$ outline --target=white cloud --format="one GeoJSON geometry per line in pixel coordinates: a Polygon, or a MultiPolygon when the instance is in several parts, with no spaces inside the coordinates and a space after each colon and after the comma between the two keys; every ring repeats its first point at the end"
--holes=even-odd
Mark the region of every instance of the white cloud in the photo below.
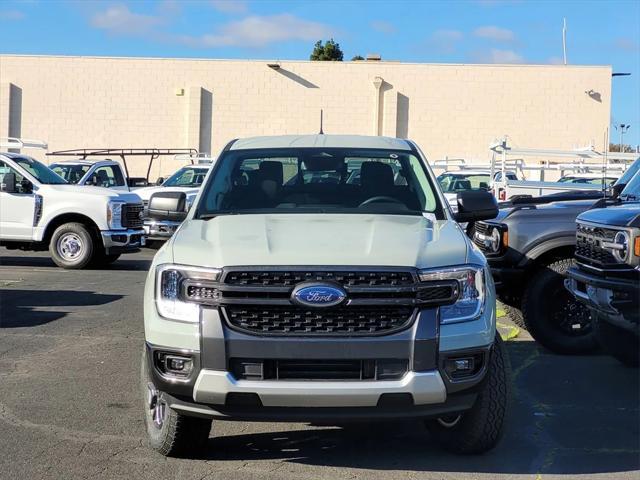
{"type": "Polygon", "coordinates": [[[11,21],[21,20],[25,18],[25,14],[22,12],[18,10],[0,10],[0,20],[4,20],[11,21]]]}
{"type": "Polygon", "coordinates": [[[253,15],[238,21],[231,22],[223,26],[213,33],[197,37],[191,36],[182,36],[178,38],[181,43],[196,47],[212,48],[230,46],[259,48],[272,43],[294,40],[314,41],[331,37],[334,33],[333,29],[324,24],[302,19],[290,14],[278,14],[263,16],[253,15]]]}
{"type": "Polygon", "coordinates": [[[115,4],[100,12],[95,13],[90,19],[90,23],[93,27],[105,30],[111,33],[123,35],[140,35],[145,34],[153,27],[163,23],[163,19],[157,16],[132,13],[127,6],[123,4],[115,4]]]}
{"type": "Polygon", "coordinates": [[[615,40],[614,46],[618,49],[628,52],[636,52],[640,51],[640,43],[637,42],[627,37],[620,37],[615,40]]]}
{"type": "Polygon", "coordinates": [[[434,31],[428,40],[428,44],[433,48],[440,53],[453,53],[458,43],[463,39],[464,35],[461,31],[443,29],[434,31]]]}
{"type": "Polygon", "coordinates": [[[248,12],[248,6],[246,2],[242,0],[210,0],[213,8],[223,13],[232,14],[242,14],[248,12]]]}
{"type": "Polygon", "coordinates": [[[478,63],[510,64],[514,64],[525,63],[524,57],[513,50],[493,49],[485,50],[473,52],[471,55],[472,60],[478,63]]]}
{"type": "Polygon", "coordinates": [[[370,25],[375,30],[381,33],[390,34],[395,32],[396,31],[396,27],[392,24],[389,22],[378,20],[376,21],[372,21],[370,25]]]}
{"type": "Polygon", "coordinates": [[[513,31],[495,26],[484,26],[478,28],[474,30],[473,35],[480,38],[484,38],[500,42],[511,42],[515,40],[515,35],[513,31]]]}

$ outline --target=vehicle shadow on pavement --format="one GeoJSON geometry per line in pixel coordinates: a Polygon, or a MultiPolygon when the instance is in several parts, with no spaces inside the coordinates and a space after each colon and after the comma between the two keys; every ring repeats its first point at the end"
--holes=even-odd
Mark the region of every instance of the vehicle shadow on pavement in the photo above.
{"type": "MultiPolygon", "coordinates": [[[[278,460],[310,465],[366,469],[421,471],[574,475],[633,471],[640,468],[640,388],[637,370],[627,369],[606,356],[559,356],[548,353],[533,341],[506,342],[514,372],[514,391],[512,407],[504,438],[496,449],[481,456],[458,456],[441,451],[419,421],[354,424],[349,426],[279,431],[275,423],[273,432],[235,435],[210,438],[204,458],[219,460],[278,460]]],[[[213,436],[217,429],[214,421],[213,436]]]]}
{"type": "Polygon", "coordinates": [[[90,291],[3,289],[0,292],[0,329],[39,326],[60,319],[69,313],[68,309],[58,307],[81,307],[103,305],[122,299],[123,295],[97,293],[90,291]]]}
{"type": "MultiPolygon", "coordinates": [[[[55,269],[59,268],[49,257],[43,256],[7,256],[3,254],[0,260],[0,267],[21,267],[50,268],[55,269]]],[[[119,259],[110,265],[98,267],[90,267],[83,270],[126,271],[148,271],[151,263],[151,259],[127,259],[126,257],[119,259]]]]}

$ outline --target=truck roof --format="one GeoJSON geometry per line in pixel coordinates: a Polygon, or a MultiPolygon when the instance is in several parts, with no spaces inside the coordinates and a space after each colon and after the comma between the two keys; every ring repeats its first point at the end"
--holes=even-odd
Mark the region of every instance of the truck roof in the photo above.
{"type": "Polygon", "coordinates": [[[408,151],[412,149],[411,145],[407,140],[389,137],[377,136],[349,135],[330,135],[319,134],[315,135],[295,135],[250,137],[236,140],[231,146],[230,150],[262,149],[271,148],[310,148],[314,147],[337,148],[358,148],[381,149],[403,150],[408,151]]]}

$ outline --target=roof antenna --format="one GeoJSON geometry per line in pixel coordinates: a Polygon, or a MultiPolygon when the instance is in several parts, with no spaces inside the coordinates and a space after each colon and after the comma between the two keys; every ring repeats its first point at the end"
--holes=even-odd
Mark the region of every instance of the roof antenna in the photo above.
{"type": "Polygon", "coordinates": [[[320,114],[320,129],[319,134],[322,135],[324,134],[323,129],[323,109],[321,109],[320,114]]]}

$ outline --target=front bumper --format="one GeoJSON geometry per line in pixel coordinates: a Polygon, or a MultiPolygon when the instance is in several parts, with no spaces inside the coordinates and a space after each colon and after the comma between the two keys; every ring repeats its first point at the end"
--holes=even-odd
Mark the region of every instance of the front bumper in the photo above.
{"type": "Polygon", "coordinates": [[[605,321],[623,329],[631,331],[638,335],[640,331],[640,280],[629,278],[617,278],[605,277],[586,272],[578,267],[573,267],[568,270],[565,286],[575,298],[595,312],[599,321],[605,321]]]}
{"type": "Polygon", "coordinates": [[[167,220],[161,220],[145,219],[144,224],[144,230],[149,240],[167,240],[173,235],[182,222],[167,220]]]}
{"type": "Polygon", "coordinates": [[[142,229],[129,229],[125,230],[114,230],[100,231],[104,247],[107,254],[131,253],[136,251],[141,247],[145,245],[145,231],[142,229]]]}

